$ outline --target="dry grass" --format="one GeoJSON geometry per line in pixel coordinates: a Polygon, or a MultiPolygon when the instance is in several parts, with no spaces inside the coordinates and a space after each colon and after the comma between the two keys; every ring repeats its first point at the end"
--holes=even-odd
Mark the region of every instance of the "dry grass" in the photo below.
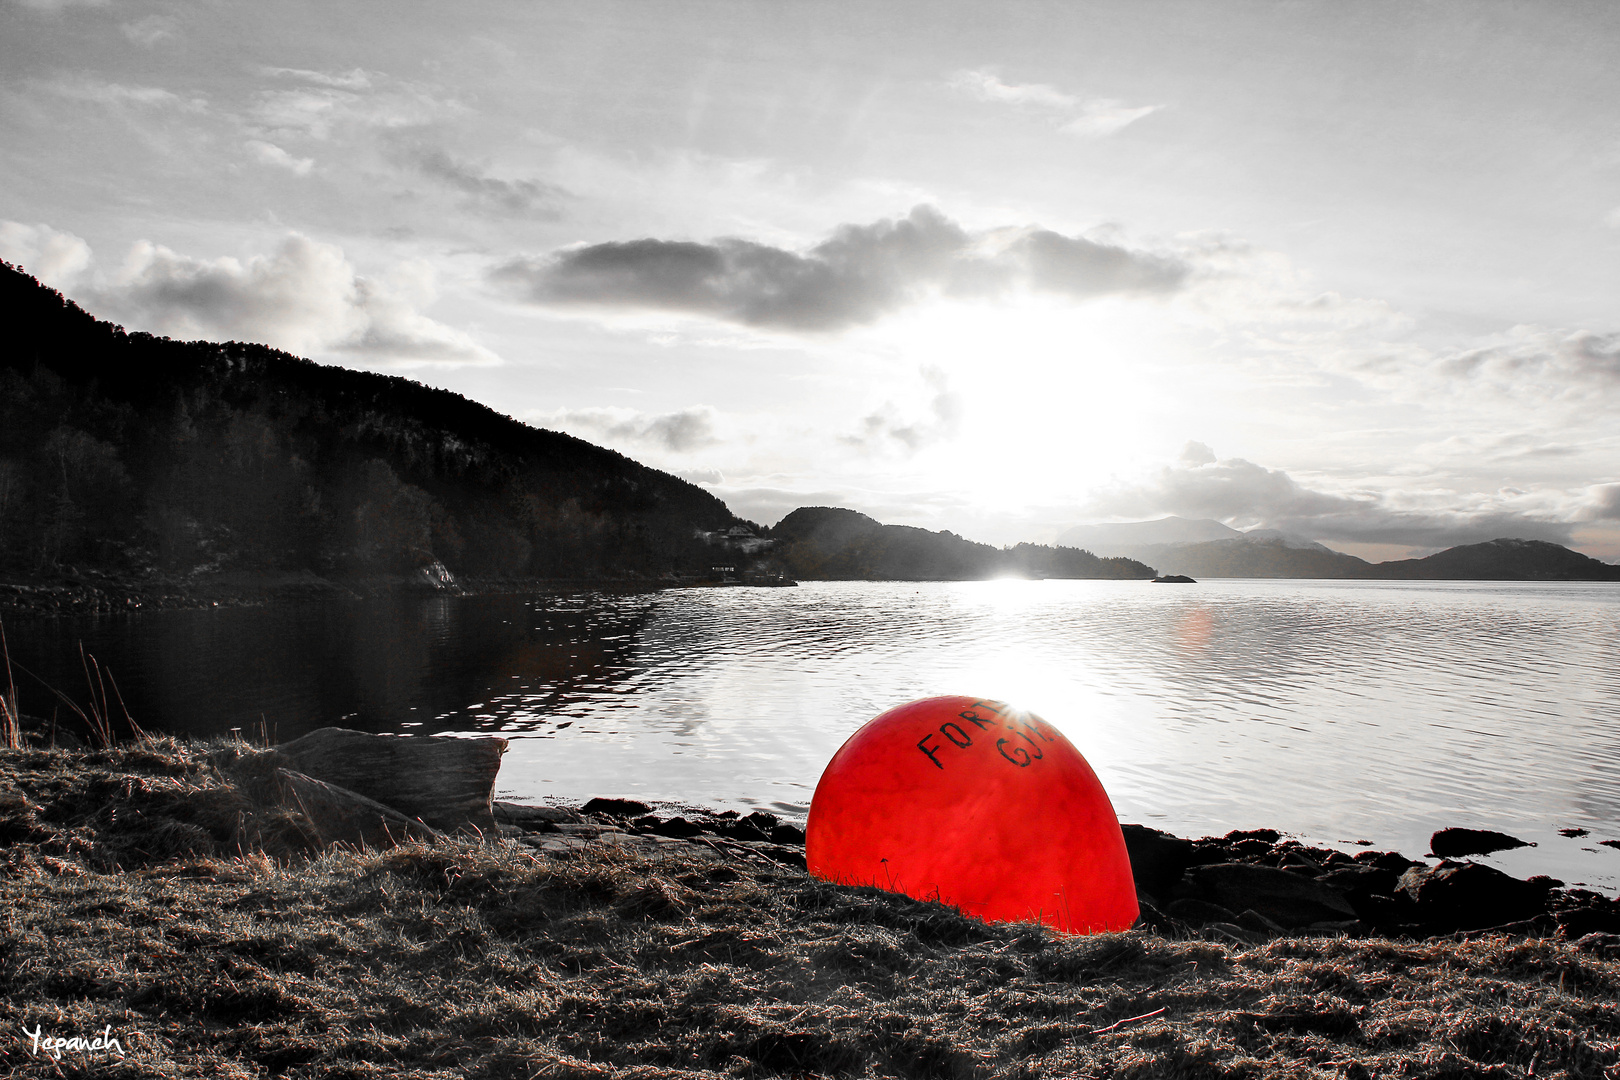
{"type": "Polygon", "coordinates": [[[9,1014],[0,1049],[15,1075],[410,1077],[1172,1077],[1620,1077],[1620,960],[1584,954],[1565,942],[1498,937],[1459,942],[1289,938],[1246,949],[1138,932],[1065,940],[1033,925],[987,926],[938,905],[720,860],[694,844],[660,856],[606,847],[572,859],[538,857],[513,843],[412,845],[389,852],[270,857],[248,844],[252,802],[218,770],[243,764],[172,743],[74,756],[45,750],[0,753],[0,816],[7,846],[0,884],[0,986],[9,1014]],[[113,1030],[127,1054],[34,1058],[18,1025],[66,1036],[113,1030]],[[133,813],[145,820],[143,831],[119,823],[133,813]]]}

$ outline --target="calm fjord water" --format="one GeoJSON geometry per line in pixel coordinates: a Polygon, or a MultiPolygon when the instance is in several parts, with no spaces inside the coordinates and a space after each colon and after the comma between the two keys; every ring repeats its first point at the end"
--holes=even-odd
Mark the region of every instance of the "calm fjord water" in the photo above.
{"type": "MultiPolygon", "coordinates": [[[[500,732],[513,740],[498,786],[506,797],[621,795],[804,813],[824,763],[849,734],[878,711],[917,697],[953,692],[999,698],[1031,708],[1065,731],[1101,776],[1121,816],[1189,836],[1266,825],[1332,844],[1361,839],[1420,855],[1432,830],[1453,824],[1499,829],[1539,844],[1493,860],[1516,874],[1543,872],[1613,891],[1620,883],[1620,851],[1595,844],[1620,837],[1620,587],[1612,584],[1440,583],[1214,580],[1181,587],[1140,582],[808,583],[796,589],[691,589],[651,593],[412,599],[375,603],[193,612],[9,625],[12,655],[62,688],[78,689],[78,641],[115,672],[138,721],[201,733],[267,725],[283,739],[325,723],[401,732],[500,732]],[[1568,826],[1591,830],[1585,839],[1559,836],[1568,826]]],[[[24,711],[46,711],[47,701],[24,684],[24,711]]]]}

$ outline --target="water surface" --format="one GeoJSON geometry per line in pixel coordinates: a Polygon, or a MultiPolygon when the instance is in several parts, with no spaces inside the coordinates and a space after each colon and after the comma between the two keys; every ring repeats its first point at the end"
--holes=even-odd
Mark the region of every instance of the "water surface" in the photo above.
{"type": "MultiPolygon", "coordinates": [[[[820,771],[837,746],[867,718],[907,699],[950,692],[998,698],[1029,707],[1062,729],[1094,765],[1121,816],[1190,836],[1265,825],[1339,845],[1363,839],[1419,855],[1433,829],[1454,824],[1503,830],[1539,845],[1493,859],[1514,874],[1543,872],[1613,891],[1620,883],[1620,852],[1594,842],[1620,838],[1620,585],[1588,584],[1211,580],[1187,587],[1136,582],[808,583],[796,589],[689,589],[653,593],[421,599],[8,624],[14,655],[60,687],[79,688],[78,641],[113,670],[138,720],[199,733],[266,729],[283,739],[328,722],[381,731],[502,733],[513,741],[499,781],[502,795],[524,798],[620,795],[805,813],[820,771]],[[1588,838],[1563,838],[1558,828],[1588,828],[1588,838]]],[[[24,681],[25,711],[46,707],[24,681]]]]}

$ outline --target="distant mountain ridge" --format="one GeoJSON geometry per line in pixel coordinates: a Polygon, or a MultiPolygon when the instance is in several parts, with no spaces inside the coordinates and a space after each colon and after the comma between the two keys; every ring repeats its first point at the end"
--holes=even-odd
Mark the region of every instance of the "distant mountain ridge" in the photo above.
{"type": "Polygon", "coordinates": [[[1060,543],[1072,543],[1091,536],[1100,541],[1096,553],[1130,557],[1157,567],[1161,573],[1205,577],[1449,580],[1620,580],[1620,568],[1550,542],[1507,538],[1454,547],[1427,557],[1372,564],[1308,539],[1270,529],[1240,532],[1215,521],[1168,517],[1153,521],[1078,527],[1060,534],[1060,543]],[[1178,540],[1174,537],[1210,536],[1205,540],[1178,540]]]}

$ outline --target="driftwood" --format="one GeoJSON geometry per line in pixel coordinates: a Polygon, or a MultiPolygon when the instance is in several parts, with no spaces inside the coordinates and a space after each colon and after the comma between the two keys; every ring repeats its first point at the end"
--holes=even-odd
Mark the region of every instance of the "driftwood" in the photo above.
{"type": "Polygon", "coordinates": [[[318,834],[317,838],[323,846],[338,843],[377,848],[391,847],[406,839],[427,839],[440,835],[437,831],[376,801],[354,792],[287,769],[276,769],[275,778],[278,800],[287,809],[300,811],[318,834]]]}
{"type": "Polygon", "coordinates": [[[491,837],[497,833],[491,802],[494,783],[508,741],[500,738],[459,738],[380,735],[329,726],[276,748],[293,770],[383,804],[443,832],[472,831],[491,837]]]}

